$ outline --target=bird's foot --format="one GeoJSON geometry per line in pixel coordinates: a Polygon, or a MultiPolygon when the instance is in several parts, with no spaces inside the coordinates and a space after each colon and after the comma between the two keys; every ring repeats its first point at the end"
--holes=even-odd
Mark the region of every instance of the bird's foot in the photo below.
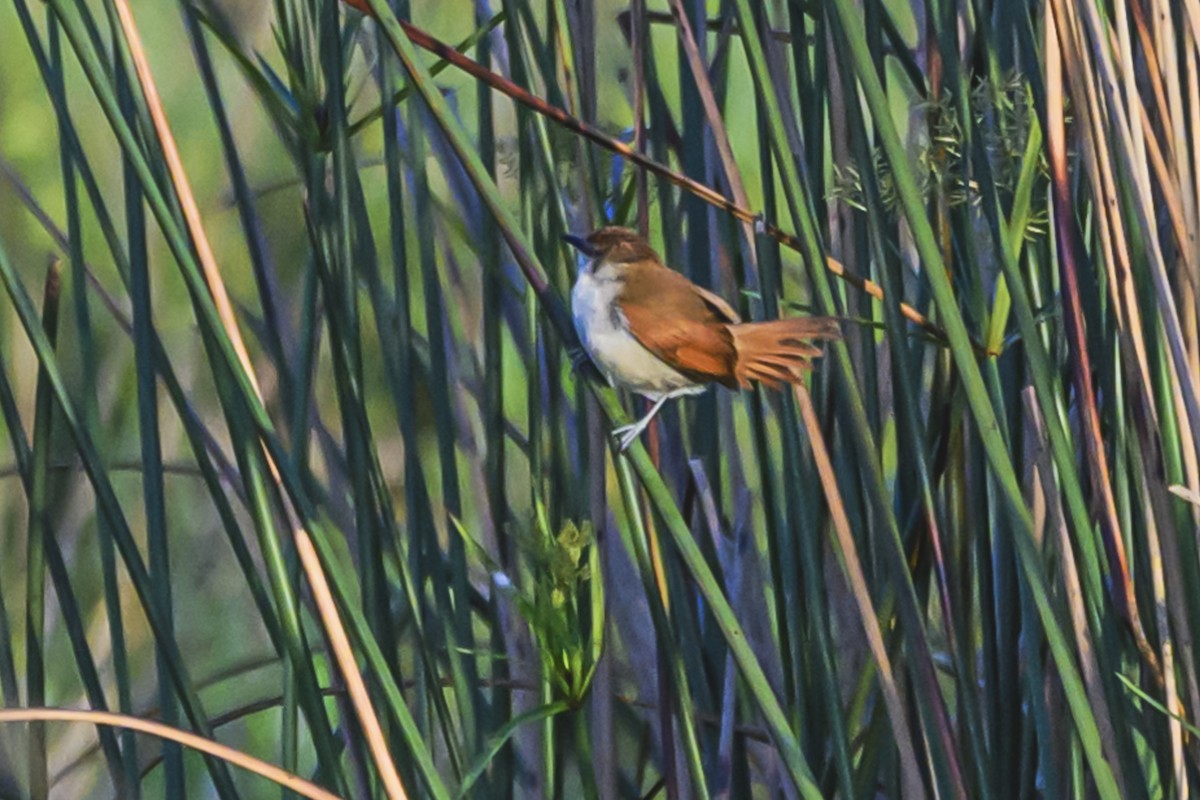
{"type": "Polygon", "coordinates": [[[638,437],[642,431],[644,427],[636,423],[616,427],[611,433],[617,439],[618,447],[618,452],[625,452],[638,437]]]}

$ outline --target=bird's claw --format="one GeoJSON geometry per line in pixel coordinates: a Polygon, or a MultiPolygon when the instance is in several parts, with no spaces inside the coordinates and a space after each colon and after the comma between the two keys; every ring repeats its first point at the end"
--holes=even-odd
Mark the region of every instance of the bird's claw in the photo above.
{"type": "Polygon", "coordinates": [[[618,452],[624,453],[637,438],[641,431],[636,423],[617,427],[612,431],[612,435],[617,439],[618,447],[618,452]]]}

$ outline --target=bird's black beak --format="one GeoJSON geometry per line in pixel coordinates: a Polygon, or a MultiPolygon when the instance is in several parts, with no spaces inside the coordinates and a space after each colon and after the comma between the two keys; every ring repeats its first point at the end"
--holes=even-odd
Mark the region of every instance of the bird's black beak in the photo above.
{"type": "Polygon", "coordinates": [[[562,239],[588,257],[596,257],[599,253],[586,239],[572,234],[563,234],[562,239]]]}

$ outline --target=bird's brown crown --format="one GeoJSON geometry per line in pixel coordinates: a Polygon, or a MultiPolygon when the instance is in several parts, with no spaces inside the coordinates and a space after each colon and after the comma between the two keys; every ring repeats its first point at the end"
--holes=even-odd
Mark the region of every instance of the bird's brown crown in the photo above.
{"type": "Polygon", "coordinates": [[[647,241],[635,231],[627,228],[615,226],[605,226],[589,234],[586,239],[598,259],[616,263],[626,263],[650,259],[661,262],[660,258],[647,241]]]}

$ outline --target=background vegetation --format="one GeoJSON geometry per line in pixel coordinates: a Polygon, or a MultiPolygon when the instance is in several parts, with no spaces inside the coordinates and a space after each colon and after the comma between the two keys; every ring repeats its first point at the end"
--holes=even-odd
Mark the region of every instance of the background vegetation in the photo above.
{"type": "Polygon", "coordinates": [[[1200,774],[1196,641],[1200,631],[1200,344],[1196,284],[1200,274],[1200,1],[990,1],[618,0],[401,0],[133,3],[122,0],[11,0],[0,5],[0,411],[4,422],[0,602],[0,796],[11,797],[355,796],[422,797],[1187,797],[1200,774]],[[819,312],[847,320],[810,384],[789,393],[716,391],[674,404],[627,455],[613,453],[607,431],[643,407],[572,366],[573,333],[564,304],[576,264],[559,236],[609,222],[645,230],[668,262],[736,303],[746,319],[819,312]]]}

